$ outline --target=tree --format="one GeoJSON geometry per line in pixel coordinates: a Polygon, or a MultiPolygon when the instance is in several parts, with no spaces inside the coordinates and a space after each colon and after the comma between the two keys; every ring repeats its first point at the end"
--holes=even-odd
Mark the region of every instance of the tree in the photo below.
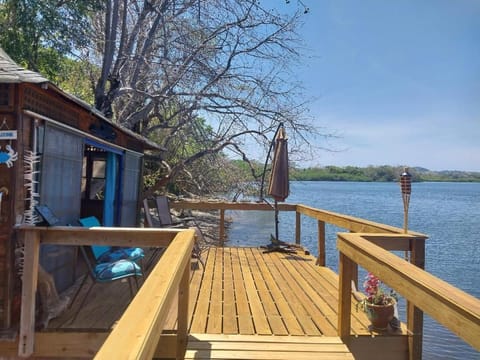
{"type": "MultiPolygon", "coordinates": [[[[289,132],[290,143],[305,142],[304,135],[315,133],[304,117],[305,103],[292,72],[294,66],[300,62],[299,43],[295,31],[306,8],[300,0],[296,7],[284,4],[276,7],[291,13],[282,15],[275,9],[265,9],[258,0],[94,0],[0,0],[0,43],[16,61],[33,70],[38,70],[53,81],[87,101],[91,101],[112,120],[158,142],[169,151],[160,158],[153,153],[150,159],[162,164],[161,170],[151,166],[151,175],[158,173],[161,180],[156,186],[182,179],[198,179],[206,166],[225,167],[224,154],[229,150],[249,164],[254,177],[259,176],[258,171],[251,161],[252,155],[249,149],[267,147],[279,122],[284,122],[289,132]]],[[[197,187],[205,187],[205,183],[197,182],[197,187]]]]}
{"type": "Polygon", "coordinates": [[[173,153],[163,156],[164,169],[162,185],[175,179],[183,172],[192,168],[195,161],[229,150],[246,160],[250,158],[245,143],[263,145],[267,144],[280,121],[290,129],[290,139],[303,141],[305,133],[315,131],[304,118],[305,102],[299,100],[299,86],[292,81],[292,64],[299,63],[298,42],[295,32],[304,10],[298,9],[290,15],[283,15],[274,10],[263,8],[260,1],[248,0],[153,0],[147,1],[107,0],[104,11],[93,19],[94,33],[102,36],[95,39],[95,51],[89,53],[91,62],[96,63],[101,70],[95,89],[95,106],[119,123],[145,136],[153,138],[173,153]],[[184,152],[184,147],[191,143],[191,136],[195,136],[195,146],[184,152]],[[198,121],[199,117],[205,118],[206,122],[198,121]]]}
{"type": "Polygon", "coordinates": [[[64,64],[65,56],[73,54],[76,49],[84,47],[88,44],[90,24],[88,15],[92,12],[100,9],[101,0],[76,0],[72,1],[52,0],[0,0],[0,46],[18,63],[32,70],[40,72],[55,83],[64,64]]]}

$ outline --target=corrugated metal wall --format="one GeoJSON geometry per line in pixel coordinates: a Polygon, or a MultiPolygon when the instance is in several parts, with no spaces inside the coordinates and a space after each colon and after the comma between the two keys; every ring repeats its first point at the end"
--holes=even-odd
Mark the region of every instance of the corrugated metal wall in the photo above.
{"type": "MultiPolygon", "coordinates": [[[[81,185],[83,153],[83,138],[77,134],[72,133],[47,123],[45,130],[41,172],[41,179],[40,202],[50,207],[54,213],[60,220],[61,225],[71,224],[76,225],[80,216],[81,198],[81,185]]],[[[73,283],[75,274],[76,248],[72,246],[64,246],[44,245],[41,250],[40,261],[45,270],[53,275],[59,292],[63,291],[73,283]]]]}
{"type": "Polygon", "coordinates": [[[142,157],[136,153],[126,152],[124,159],[124,166],[122,186],[122,198],[121,209],[120,226],[137,226],[137,217],[139,189],[141,181],[140,177],[141,173],[142,157]]]}

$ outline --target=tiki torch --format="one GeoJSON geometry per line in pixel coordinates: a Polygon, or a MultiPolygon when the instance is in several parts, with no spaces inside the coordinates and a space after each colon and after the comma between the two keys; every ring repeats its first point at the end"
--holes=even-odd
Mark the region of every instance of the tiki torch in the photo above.
{"type": "Polygon", "coordinates": [[[408,211],[411,192],[411,179],[412,177],[410,173],[408,173],[408,168],[404,168],[404,172],[401,174],[400,179],[400,183],[401,189],[404,208],[404,233],[408,233],[408,211]]]}

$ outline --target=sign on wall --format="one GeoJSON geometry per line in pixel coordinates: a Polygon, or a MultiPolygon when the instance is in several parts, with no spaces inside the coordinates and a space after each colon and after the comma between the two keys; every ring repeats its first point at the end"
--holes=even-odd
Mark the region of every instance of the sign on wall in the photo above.
{"type": "Polygon", "coordinates": [[[0,140],[12,140],[17,139],[17,130],[0,130],[0,140]]]}

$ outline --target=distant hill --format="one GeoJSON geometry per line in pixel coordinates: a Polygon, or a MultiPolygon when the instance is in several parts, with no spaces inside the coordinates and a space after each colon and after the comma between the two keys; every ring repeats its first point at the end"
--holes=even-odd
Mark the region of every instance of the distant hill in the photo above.
{"type": "MultiPolygon", "coordinates": [[[[379,166],[358,167],[350,166],[343,167],[331,166],[307,168],[297,168],[295,167],[290,170],[290,179],[294,181],[354,181],[377,182],[392,182],[399,181],[400,176],[405,167],[384,165],[379,166]]],[[[432,171],[428,169],[420,167],[413,167],[408,170],[412,177],[412,181],[417,182],[480,182],[480,172],[471,172],[444,170],[445,171],[432,171]]]]}

